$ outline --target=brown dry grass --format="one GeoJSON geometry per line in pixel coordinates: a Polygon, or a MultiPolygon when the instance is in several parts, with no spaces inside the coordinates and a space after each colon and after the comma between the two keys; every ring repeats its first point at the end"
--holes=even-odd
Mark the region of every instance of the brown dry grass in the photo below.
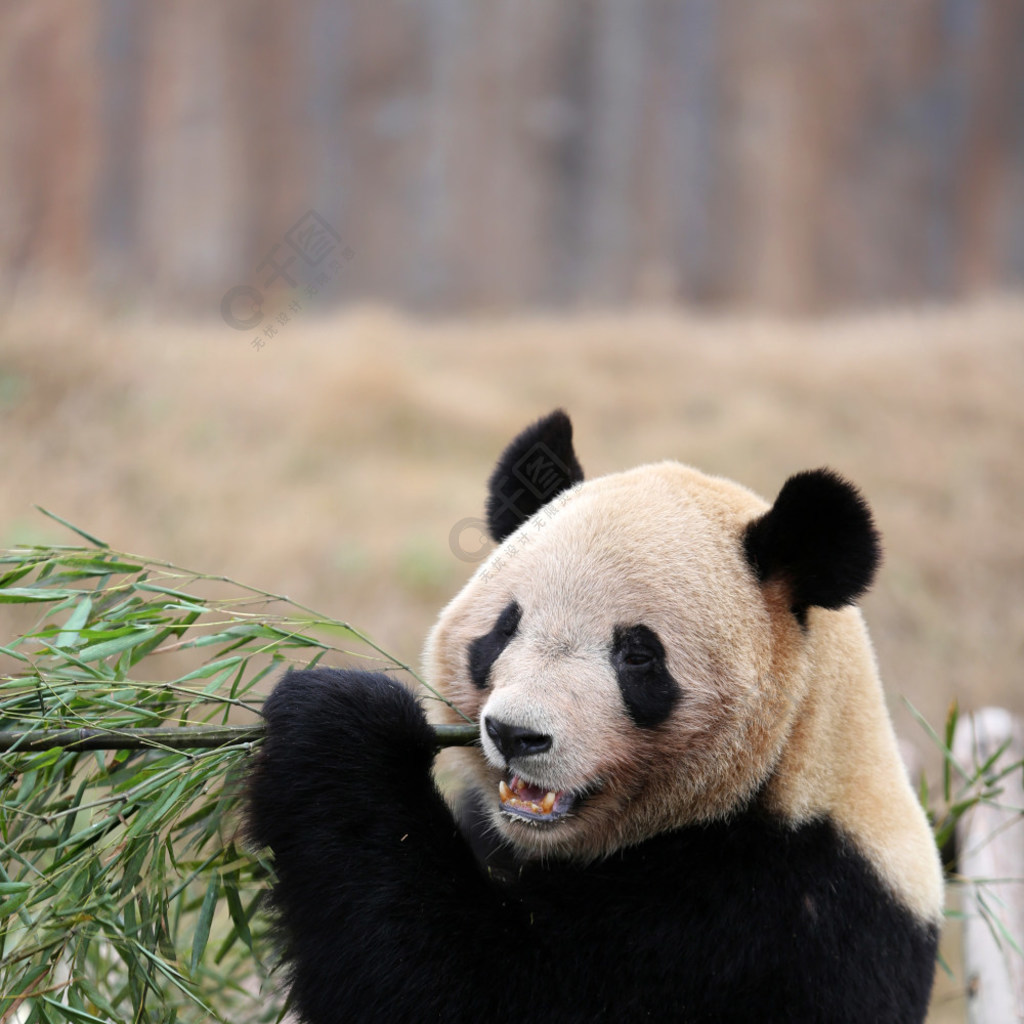
{"type": "MultiPolygon", "coordinates": [[[[1024,304],[1007,300],[958,309],[799,322],[745,318],[695,318],[673,313],[420,323],[379,311],[357,311],[327,320],[294,320],[260,351],[223,325],[157,325],[137,319],[110,321],[58,307],[10,315],[0,326],[0,542],[70,539],[31,507],[40,503],[121,548],[226,575],[283,593],[356,624],[396,654],[416,661],[422,638],[440,606],[473,570],[449,551],[448,532],[457,520],[480,513],[486,475],[503,444],[527,421],[559,404],[573,414],[580,457],[589,475],[671,457],[742,481],[770,497],[790,472],[828,463],[859,483],[875,509],[888,549],[883,573],[865,604],[899,731],[925,749],[928,742],[898,701],[903,694],[937,723],[953,696],[968,708],[993,701],[1024,712],[1020,673],[1024,630],[1024,304]]],[[[963,1019],[958,999],[943,1019],[963,1019]]]]}

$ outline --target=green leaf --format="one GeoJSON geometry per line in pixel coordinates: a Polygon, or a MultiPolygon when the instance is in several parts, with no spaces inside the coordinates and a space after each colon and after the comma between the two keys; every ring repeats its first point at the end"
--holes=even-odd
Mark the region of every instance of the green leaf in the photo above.
{"type": "Polygon", "coordinates": [[[183,591],[166,587],[147,581],[139,581],[134,584],[134,589],[148,592],[152,592],[170,596],[180,599],[190,604],[197,600],[196,596],[183,591]]]}
{"type": "Polygon", "coordinates": [[[18,911],[27,901],[31,894],[30,889],[13,895],[4,900],[0,901],[0,921],[18,911]]]}
{"type": "Polygon", "coordinates": [[[41,751],[34,755],[29,762],[34,769],[41,769],[54,766],[64,753],[64,750],[60,746],[55,746],[43,751],[41,751]]]}
{"type": "Polygon", "coordinates": [[[13,603],[54,602],[63,600],[70,597],[77,597],[80,592],[76,590],[55,588],[51,589],[19,588],[7,588],[0,591],[0,603],[13,603]]]}
{"type": "MultiPolygon", "coordinates": [[[[958,705],[955,700],[951,703],[947,717],[945,731],[945,747],[947,751],[951,751],[953,746],[953,740],[959,715],[958,705]]],[[[947,803],[951,800],[951,759],[946,758],[943,764],[943,786],[944,798],[947,803]]]]}
{"type": "Polygon", "coordinates": [[[96,987],[86,975],[80,975],[77,979],[77,983],[89,1001],[100,1010],[107,1014],[110,1020],[117,1020],[117,1014],[112,1005],[96,987]]]}
{"type": "MultiPolygon", "coordinates": [[[[9,1015],[10,993],[33,977],[32,999],[21,1007],[26,1021],[130,1021],[134,1024],[199,1024],[206,1021],[269,1020],[279,1011],[252,993],[251,981],[263,968],[269,924],[257,911],[271,865],[229,843],[248,746],[233,743],[216,749],[180,751],[161,748],[85,752],[60,748],[0,755],[0,904],[7,916],[0,923],[0,1020],[9,1015]]],[[[273,674],[286,664],[331,659],[341,652],[395,669],[402,665],[352,629],[264,591],[97,547],[50,546],[0,553],[0,601],[42,604],[42,622],[6,643],[10,675],[0,677],[0,721],[4,729],[33,736],[84,727],[116,734],[147,727],[162,729],[235,721],[239,709],[255,715],[273,674]],[[174,645],[173,671],[181,676],[167,681],[167,661],[149,656],[174,645]]]]}
{"type": "Polygon", "coordinates": [[[30,661],[26,656],[9,646],[0,646],[0,653],[21,661],[27,663],[30,661]]]}
{"type": "Polygon", "coordinates": [[[248,923],[248,916],[242,905],[237,884],[237,872],[232,872],[231,876],[225,879],[225,893],[231,919],[244,945],[252,952],[253,947],[252,938],[248,923]]]}
{"type": "Polygon", "coordinates": [[[110,1024],[107,1021],[86,1012],[58,1002],[47,996],[43,996],[43,1001],[61,1012],[65,1019],[74,1022],[83,1022],[83,1024],[110,1024]]]}
{"type": "Polygon", "coordinates": [[[15,582],[31,572],[37,566],[30,561],[25,564],[8,572],[0,577],[0,588],[8,587],[11,583],[15,582]]]}
{"type": "Polygon", "coordinates": [[[165,817],[184,791],[189,782],[188,776],[183,774],[161,801],[153,800],[132,824],[128,830],[127,835],[132,837],[140,835],[150,828],[153,822],[165,817]]]}
{"type": "Polygon", "coordinates": [[[191,974],[195,974],[204,952],[209,938],[213,915],[215,910],[220,887],[218,878],[215,874],[210,881],[197,919],[190,961],[191,974]]]}
{"type": "Polygon", "coordinates": [[[156,636],[159,630],[155,628],[148,629],[134,629],[122,636],[83,648],[77,656],[83,663],[107,658],[137,646],[156,636]]]}
{"type": "Polygon", "coordinates": [[[206,678],[226,668],[229,669],[237,665],[242,660],[241,656],[232,656],[230,657],[210,662],[200,668],[180,677],[177,682],[182,683],[196,679],[206,678]]]}
{"type": "Polygon", "coordinates": [[[203,1010],[212,1016],[213,1012],[188,986],[184,977],[156,954],[137,942],[133,942],[134,947],[166,978],[180,991],[203,1010]]]}
{"type": "Polygon", "coordinates": [[[962,780],[969,784],[974,781],[963,767],[955,759],[948,744],[944,743],[935,730],[911,702],[904,698],[903,703],[926,732],[940,751],[945,761],[952,769],[960,775],[962,780]]]}
{"type": "Polygon", "coordinates": [[[52,519],[58,522],[83,538],[90,543],[101,548],[109,548],[108,544],[100,540],[54,513],[36,504],[37,510],[52,519]]]}
{"type": "Polygon", "coordinates": [[[119,561],[104,554],[98,554],[91,557],[70,557],[63,560],[63,565],[82,572],[88,575],[108,575],[112,574],[127,575],[133,575],[143,571],[144,565],[135,562],[119,561]]]}
{"type": "Polygon", "coordinates": [[[23,975],[15,981],[15,988],[3,992],[0,998],[0,1020],[6,1020],[8,1008],[18,999],[35,992],[37,988],[42,986],[36,984],[46,976],[50,969],[49,962],[30,966],[23,975]]]}
{"type": "Polygon", "coordinates": [[[77,605],[69,617],[63,629],[57,637],[54,646],[60,648],[73,646],[79,638],[80,631],[86,624],[92,609],[92,598],[86,595],[81,602],[77,605]]]}

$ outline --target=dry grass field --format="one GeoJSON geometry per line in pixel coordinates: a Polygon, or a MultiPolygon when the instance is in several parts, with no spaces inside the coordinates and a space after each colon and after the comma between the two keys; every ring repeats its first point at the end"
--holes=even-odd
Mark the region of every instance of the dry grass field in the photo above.
{"type": "MultiPolygon", "coordinates": [[[[1024,304],[1006,299],[959,308],[800,321],[640,312],[620,315],[418,322],[378,310],[358,310],[324,320],[295,318],[259,351],[223,324],[174,325],[59,308],[24,310],[0,322],[0,542],[74,539],[32,507],[43,505],[118,547],[235,578],[291,597],[356,625],[394,653],[412,661],[436,612],[475,567],[451,551],[448,534],[457,521],[480,514],[486,477],[501,447],[523,424],[556,406],[566,407],[575,421],[578,453],[589,476],[670,457],[740,480],[769,497],[795,470],[829,464],[860,485],[875,510],[886,544],[886,565],[864,605],[899,731],[928,754],[928,740],[902,703],[905,697],[937,724],[954,698],[967,708],[995,702],[1024,710],[1024,304]]],[[[934,1020],[963,1020],[962,1000],[944,984],[934,1020]]]]}

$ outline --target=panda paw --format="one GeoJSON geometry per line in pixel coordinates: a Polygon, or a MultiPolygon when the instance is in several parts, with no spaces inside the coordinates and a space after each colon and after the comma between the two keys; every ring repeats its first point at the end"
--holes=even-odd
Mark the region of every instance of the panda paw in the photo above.
{"type": "Polygon", "coordinates": [[[316,829],[338,830],[357,829],[399,807],[426,786],[431,786],[430,769],[435,750],[434,735],[418,702],[404,686],[386,675],[366,672],[318,669],[288,672],[262,707],[267,731],[249,785],[249,833],[257,845],[279,849],[301,840],[307,843],[316,829]]]}

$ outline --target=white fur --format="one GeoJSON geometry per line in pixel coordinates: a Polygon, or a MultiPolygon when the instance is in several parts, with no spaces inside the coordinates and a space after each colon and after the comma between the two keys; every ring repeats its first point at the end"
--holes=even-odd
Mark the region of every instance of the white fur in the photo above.
{"type": "MultiPolygon", "coordinates": [[[[942,907],[941,871],[931,834],[901,765],[864,624],[857,610],[810,610],[805,631],[792,615],[782,584],[759,585],[743,554],[743,531],[768,505],[744,488],[675,463],[661,463],[581,483],[534,516],[500,546],[441,614],[428,639],[425,658],[428,680],[474,720],[488,714],[554,737],[550,752],[513,762],[512,768],[533,783],[558,790],[600,785],[576,817],[550,827],[530,828],[498,814],[497,785],[504,775],[502,759],[492,745],[445,755],[452,769],[474,781],[493,808],[494,826],[529,856],[558,855],[590,860],[669,828],[729,816],[763,786],[767,807],[794,824],[829,814],[902,901],[925,920],[937,921],[942,907]],[[639,729],[628,717],[608,656],[614,626],[638,624],[654,629],[665,646],[668,666],[683,693],[669,719],[656,729],[639,729]],[[466,653],[472,640],[488,632],[503,608],[515,598],[523,609],[518,633],[492,667],[488,688],[481,692],[469,679],[466,653]]],[[[437,704],[436,720],[456,721],[455,713],[437,704]]]]}

